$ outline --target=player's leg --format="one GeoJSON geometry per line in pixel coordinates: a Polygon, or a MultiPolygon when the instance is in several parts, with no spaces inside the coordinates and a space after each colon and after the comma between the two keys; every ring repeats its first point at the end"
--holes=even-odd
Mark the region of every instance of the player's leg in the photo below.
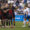
{"type": "Polygon", "coordinates": [[[0,19],[0,28],[1,26],[1,17],[0,19]]]}
{"type": "Polygon", "coordinates": [[[13,15],[14,26],[15,26],[15,15],[13,15]]]}
{"type": "Polygon", "coordinates": [[[26,16],[24,14],[24,23],[23,27],[26,27],[26,16]]]}
{"type": "Polygon", "coordinates": [[[30,16],[28,17],[29,19],[29,28],[30,26],[30,16]]]}
{"type": "Polygon", "coordinates": [[[10,25],[10,19],[9,17],[8,21],[9,27],[10,25]]]}
{"type": "Polygon", "coordinates": [[[10,18],[11,20],[11,25],[13,25],[12,20],[12,14],[10,18]]]}
{"type": "Polygon", "coordinates": [[[10,27],[10,18],[11,17],[7,16],[7,23],[6,21],[7,27],[9,25],[10,27]]]}
{"type": "Polygon", "coordinates": [[[5,27],[5,20],[3,18],[1,22],[3,24],[1,25],[5,27]]]}
{"type": "Polygon", "coordinates": [[[15,25],[15,17],[13,18],[14,22],[14,27],[15,25]]]}
{"type": "Polygon", "coordinates": [[[1,14],[0,16],[0,26],[1,24],[1,14]]]}
{"type": "Polygon", "coordinates": [[[6,24],[8,27],[8,19],[6,19],[6,24]]]}
{"type": "Polygon", "coordinates": [[[24,18],[24,27],[26,27],[26,18],[24,18]]]}
{"type": "Polygon", "coordinates": [[[3,20],[1,18],[1,23],[3,27],[3,20]]]}
{"type": "Polygon", "coordinates": [[[4,19],[3,15],[1,20],[2,26],[4,26],[4,19]]]}
{"type": "Polygon", "coordinates": [[[12,16],[11,18],[11,25],[12,23],[12,16]]]}

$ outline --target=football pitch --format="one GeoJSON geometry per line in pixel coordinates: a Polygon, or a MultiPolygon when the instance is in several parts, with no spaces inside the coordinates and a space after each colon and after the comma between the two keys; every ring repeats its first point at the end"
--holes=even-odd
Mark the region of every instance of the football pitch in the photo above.
{"type": "Polygon", "coordinates": [[[30,28],[29,28],[27,23],[26,26],[27,27],[22,27],[23,25],[23,23],[21,22],[15,22],[15,28],[8,28],[10,27],[6,28],[0,28],[0,30],[30,30],[30,28]]]}

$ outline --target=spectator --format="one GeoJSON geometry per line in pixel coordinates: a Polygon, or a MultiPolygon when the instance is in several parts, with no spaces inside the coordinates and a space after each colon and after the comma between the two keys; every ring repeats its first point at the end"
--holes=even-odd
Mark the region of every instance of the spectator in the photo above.
{"type": "Polygon", "coordinates": [[[19,1],[17,0],[16,2],[16,6],[20,5],[19,4],[19,1]]]}
{"type": "Polygon", "coordinates": [[[27,2],[27,0],[24,0],[24,4],[28,3],[27,2]]]}

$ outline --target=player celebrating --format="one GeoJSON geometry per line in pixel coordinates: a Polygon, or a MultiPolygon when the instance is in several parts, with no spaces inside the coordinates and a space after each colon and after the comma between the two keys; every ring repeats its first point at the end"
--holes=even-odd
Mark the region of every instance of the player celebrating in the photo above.
{"type": "Polygon", "coordinates": [[[27,13],[28,14],[27,18],[29,21],[29,28],[30,26],[30,5],[29,7],[30,4],[28,4],[27,13]]]}
{"type": "Polygon", "coordinates": [[[28,7],[26,9],[27,14],[26,12],[27,16],[26,18],[29,20],[29,28],[30,26],[30,5],[29,7],[30,4],[28,4],[28,7]]]}
{"type": "Polygon", "coordinates": [[[25,4],[24,11],[24,26],[22,27],[26,27],[26,23],[27,15],[27,6],[25,4]]]}
{"type": "Polygon", "coordinates": [[[5,22],[7,25],[6,21],[7,23],[7,10],[8,9],[4,8],[2,14],[2,26],[5,26],[5,22]]]}
{"type": "Polygon", "coordinates": [[[11,25],[12,23],[12,9],[9,9],[8,11],[8,15],[9,25],[10,27],[10,18],[11,20],[11,25]]]}
{"type": "Polygon", "coordinates": [[[10,8],[9,13],[10,17],[9,15],[9,19],[11,19],[11,25],[12,23],[12,19],[13,17],[14,25],[15,27],[15,16],[14,11],[15,7],[11,4],[10,3],[10,8]]]}

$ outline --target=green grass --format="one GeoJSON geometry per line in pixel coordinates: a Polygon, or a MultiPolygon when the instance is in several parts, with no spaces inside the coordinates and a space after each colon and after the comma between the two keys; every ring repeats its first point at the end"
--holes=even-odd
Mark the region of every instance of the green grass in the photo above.
{"type": "Polygon", "coordinates": [[[30,28],[29,28],[27,23],[25,28],[21,26],[24,24],[21,22],[16,22],[15,24],[15,28],[0,28],[0,30],[30,30],[30,28]]]}

